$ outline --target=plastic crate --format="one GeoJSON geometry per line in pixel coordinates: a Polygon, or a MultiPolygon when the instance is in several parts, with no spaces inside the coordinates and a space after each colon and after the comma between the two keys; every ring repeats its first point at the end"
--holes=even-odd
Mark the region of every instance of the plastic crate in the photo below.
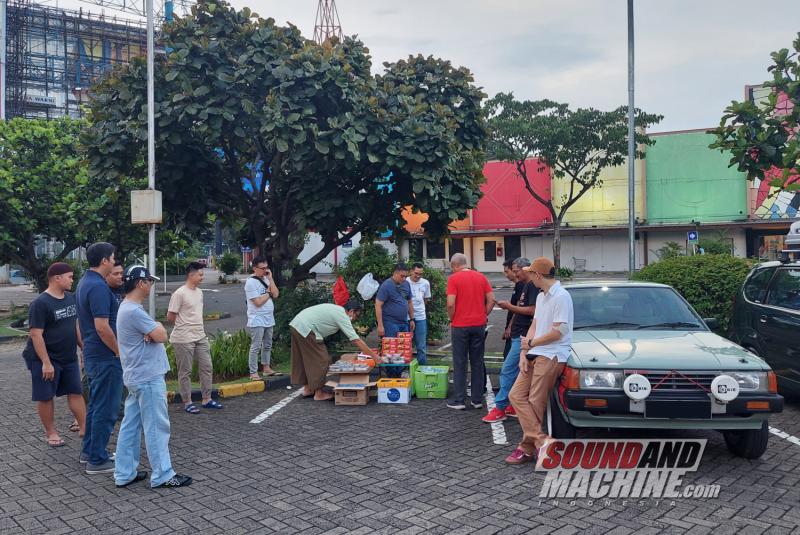
{"type": "Polygon", "coordinates": [[[447,397],[448,388],[449,366],[429,366],[419,366],[414,373],[414,389],[416,397],[422,399],[426,398],[433,399],[443,399],[447,397]]]}

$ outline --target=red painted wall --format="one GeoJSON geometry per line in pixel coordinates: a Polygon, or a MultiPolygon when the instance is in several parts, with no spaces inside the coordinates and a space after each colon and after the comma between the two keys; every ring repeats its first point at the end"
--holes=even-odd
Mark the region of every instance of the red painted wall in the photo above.
{"type": "MultiPolygon", "coordinates": [[[[550,212],[536,200],[527,190],[514,165],[506,162],[489,162],[483,167],[486,180],[481,189],[484,194],[472,214],[474,230],[525,228],[539,227],[543,222],[551,222],[550,212]]],[[[540,165],[537,160],[528,160],[526,167],[527,173],[534,191],[547,200],[551,197],[551,179],[549,169],[539,170],[540,165]]]]}

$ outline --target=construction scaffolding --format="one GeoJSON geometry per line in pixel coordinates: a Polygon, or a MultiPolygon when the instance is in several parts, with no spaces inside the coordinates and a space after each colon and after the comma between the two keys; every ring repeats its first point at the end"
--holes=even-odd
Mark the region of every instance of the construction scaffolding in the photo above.
{"type": "Polygon", "coordinates": [[[6,6],[5,103],[6,118],[22,117],[31,118],[81,117],[81,105],[87,101],[89,87],[117,66],[146,53],[146,30],[143,22],[89,13],[83,10],[71,11],[33,3],[28,0],[10,0],[6,6]]]}

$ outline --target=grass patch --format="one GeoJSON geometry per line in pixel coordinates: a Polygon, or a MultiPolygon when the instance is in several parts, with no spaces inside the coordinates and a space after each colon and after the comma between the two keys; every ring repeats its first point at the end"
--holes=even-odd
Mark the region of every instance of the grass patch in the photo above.
{"type": "Polygon", "coordinates": [[[20,337],[27,337],[27,332],[10,327],[10,323],[16,320],[13,318],[5,318],[0,321],[0,336],[5,337],[9,336],[20,337]]]}

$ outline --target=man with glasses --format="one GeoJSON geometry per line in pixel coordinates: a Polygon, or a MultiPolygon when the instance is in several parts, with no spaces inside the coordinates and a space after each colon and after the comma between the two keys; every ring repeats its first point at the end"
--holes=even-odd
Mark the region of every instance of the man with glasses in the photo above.
{"type": "Polygon", "coordinates": [[[253,275],[248,278],[244,287],[247,305],[247,323],[251,336],[251,345],[249,353],[249,366],[250,378],[254,380],[262,379],[258,373],[258,362],[260,354],[263,374],[267,376],[283,375],[271,368],[271,354],[274,324],[274,301],[279,295],[279,290],[272,278],[266,259],[259,255],[254,258],[252,262],[253,275]]]}
{"type": "Polygon", "coordinates": [[[399,332],[412,332],[415,326],[411,287],[407,279],[409,270],[407,264],[399,263],[394,267],[392,275],[381,284],[376,295],[375,308],[379,337],[396,337],[399,332]]]}

